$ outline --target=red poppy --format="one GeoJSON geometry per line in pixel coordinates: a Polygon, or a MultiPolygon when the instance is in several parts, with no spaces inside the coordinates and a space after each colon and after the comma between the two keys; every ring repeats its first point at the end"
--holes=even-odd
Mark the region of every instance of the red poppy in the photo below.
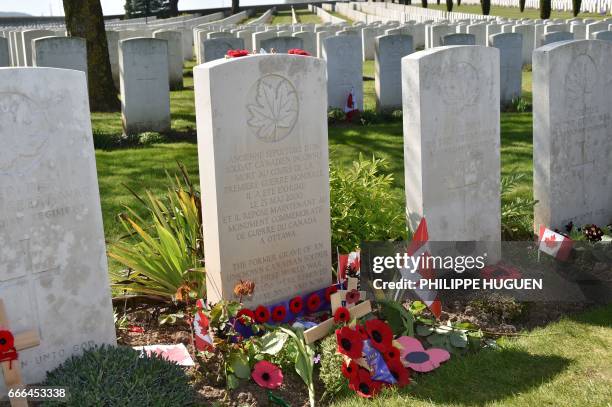
{"type": "Polygon", "coordinates": [[[386,350],[383,354],[384,358],[387,363],[394,362],[396,361],[401,363],[400,354],[400,350],[395,347],[391,345],[386,350]]]}
{"type": "Polygon", "coordinates": [[[338,352],[343,354],[353,359],[358,359],[362,357],[363,341],[361,337],[358,332],[354,330],[347,327],[343,327],[335,331],[338,348],[338,352]]]}
{"type": "Polygon", "coordinates": [[[129,332],[132,333],[144,333],[145,331],[143,327],[139,326],[130,326],[129,328],[129,332]]]}
{"type": "Polygon", "coordinates": [[[359,334],[361,335],[362,339],[368,339],[368,335],[366,330],[364,326],[362,325],[356,325],[355,329],[356,329],[359,334]]]}
{"type": "Polygon", "coordinates": [[[270,319],[270,312],[267,307],[263,306],[264,305],[260,305],[256,308],[255,313],[255,321],[260,324],[265,323],[270,319]]]}
{"type": "Polygon", "coordinates": [[[254,368],[251,375],[254,381],[261,387],[269,389],[276,389],[282,385],[283,379],[283,375],[281,369],[277,366],[270,362],[263,360],[255,364],[254,368]]]}
{"type": "Polygon", "coordinates": [[[396,385],[400,387],[404,387],[410,383],[409,371],[401,362],[399,359],[387,362],[387,366],[390,372],[397,381],[396,385]]]}
{"type": "Polygon", "coordinates": [[[292,313],[297,314],[301,312],[303,307],[303,301],[301,297],[297,296],[290,300],[289,307],[292,313]]]}
{"type": "Polygon", "coordinates": [[[393,337],[393,333],[391,328],[384,322],[378,319],[373,319],[365,322],[365,327],[368,335],[371,340],[372,345],[378,350],[383,353],[392,345],[393,337]]]}
{"type": "Polygon", "coordinates": [[[371,379],[370,374],[367,370],[363,369],[359,369],[356,375],[355,374],[350,382],[349,387],[353,389],[359,396],[366,398],[371,398],[375,396],[380,391],[381,387],[381,383],[371,379]]]}
{"type": "Polygon", "coordinates": [[[337,285],[333,285],[329,287],[328,287],[325,292],[325,298],[328,303],[332,297],[330,296],[338,291],[338,289],[337,285]]]}
{"type": "Polygon", "coordinates": [[[318,294],[314,293],[308,297],[307,301],[307,305],[308,311],[313,312],[317,311],[319,308],[321,304],[321,300],[318,294]]]}
{"type": "MultiPolygon", "coordinates": [[[[350,321],[351,315],[350,317],[350,312],[347,308],[343,307],[338,307],[335,313],[334,314],[334,322],[337,323],[346,323],[350,321]]],[[[398,355],[399,357],[399,352],[398,355]]]]}
{"type": "Polygon", "coordinates": [[[255,313],[249,309],[245,308],[243,308],[237,313],[236,317],[239,321],[241,323],[244,325],[250,325],[254,321],[256,320],[255,315],[255,313]]]}
{"type": "Polygon", "coordinates": [[[351,360],[350,359],[348,365],[346,361],[343,361],[342,366],[342,373],[347,379],[352,380],[353,376],[357,374],[359,367],[355,361],[351,360]]]}
{"type": "Polygon", "coordinates": [[[306,56],[310,56],[311,54],[304,50],[297,48],[293,48],[295,49],[289,49],[287,53],[290,54],[306,56]]]}
{"type": "Polygon", "coordinates": [[[233,58],[247,56],[249,55],[249,52],[246,50],[228,50],[226,55],[228,56],[226,57],[233,58]]]}
{"type": "Polygon", "coordinates": [[[360,293],[358,290],[354,289],[353,289],[346,294],[346,300],[347,304],[353,304],[360,300],[360,293]]]}
{"type": "Polygon", "coordinates": [[[283,321],[285,319],[287,312],[285,306],[281,304],[275,307],[272,312],[272,319],[277,322],[283,321]]]}

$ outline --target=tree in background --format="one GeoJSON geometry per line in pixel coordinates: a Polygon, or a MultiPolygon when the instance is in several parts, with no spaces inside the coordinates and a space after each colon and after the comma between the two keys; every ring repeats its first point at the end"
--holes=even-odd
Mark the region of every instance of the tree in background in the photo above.
{"type": "Polygon", "coordinates": [[[461,4],[461,0],[457,0],[457,5],[460,6],[461,4]]]}
{"type": "Polygon", "coordinates": [[[154,16],[162,18],[172,17],[178,15],[178,0],[126,0],[124,6],[126,18],[138,18],[154,16]]]}
{"type": "Polygon", "coordinates": [[[66,28],[68,36],[84,38],[86,40],[88,72],[88,86],[90,109],[94,111],[119,111],[120,104],[112,77],[104,20],[100,0],[63,0],[66,28]]]}
{"type": "Polygon", "coordinates": [[[551,0],[540,0],[540,18],[543,19],[549,19],[551,14],[551,0]]]}
{"type": "Polygon", "coordinates": [[[421,0],[422,6],[422,8],[428,8],[428,0],[421,0]]]}
{"type": "Polygon", "coordinates": [[[490,0],[481,0],[481,4],[482,14],[484,15],[488,15],[490,14],[491,2],[490,0]]]}
{"type": "Polygon", "coordinates": [[[526,3],[526,0],[519,0],[519,8],[521,13],[524,12],[525,7],[526,3]]]}
{"type": "Polygon", "coordinates": [[[453,8],[453,0],[446,0],[446,6],[447,12],[452,12],[453,8]]]}
{"type": "Polygon", "coordinates": [[[435,0],[437,1],[437,5],[440,5],[440,0],[435,0]]]}
{"type": "Polygon", "coordinates": [[[240,8],[239,1],[240,0],[232,0],[231,10],[231,14],[237,14],[239,11],[239,6],[240,8]]]}
{"type": "Polygon", "coordinates": [[[574,17],[577,17],[580,12],[582,0],[572,0],[573,14],[574,17]]]}

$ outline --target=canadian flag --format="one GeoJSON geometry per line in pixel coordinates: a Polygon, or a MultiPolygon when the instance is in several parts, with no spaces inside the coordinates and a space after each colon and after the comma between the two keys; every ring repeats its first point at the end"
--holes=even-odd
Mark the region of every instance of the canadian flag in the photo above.
{"type": "Polygon", "coordinates": [[[539,250],[554,257],[559,260],[566,261],[570,255],[573,245],[573,241],[567,237],[553,231],[540,224],[539,233],[539,250]]]}
{"type": "Polygon", "coordinates": [[[360,268],[360,252],[352,252],[348,254],[338,254],[338,263],[337,282],[342,283],[346,280],[348,271],[351,275],[353,277],[359,274],[360,268]]]}
{"type": "Polygon", "coordinates": [[[199,299],[196,303],[197,309],[198,309],[194,320],[195,346],[196,350],[201,352],[206,351],[212,351],[214,348],[213,341],[208,331],[209,329],[209,320],[203,312],[203,300],[199,299]]]}
{"type": "MultiPolygon", "coordinates": [[[[410,264],[405,268],[401,269],[400,273],[404,279],[417,282],[421,279],[435,279],[435,271],[430,268],[427,260],[430,256],[429,249],[427,223],[424,217],[420,221],[419,225],[407,250],[407,254],[412,257],[419,258],[419,266],[414,271],[410,264]]],[[[437,296],[437,290],[417,289],[415,291],[417,295],[429,308],[436,318],[439,318],[441,314],[441,303],[437,296]]]]}

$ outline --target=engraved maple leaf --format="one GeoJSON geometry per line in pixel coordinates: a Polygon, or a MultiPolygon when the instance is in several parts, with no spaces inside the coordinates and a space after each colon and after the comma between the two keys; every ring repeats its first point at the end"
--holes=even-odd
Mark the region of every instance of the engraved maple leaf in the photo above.
{"type": "Polygon", "coordinates": [[[297,95],[287,80],[281,80],[277,82],[269,80],[261,80],[258,85],[257,92],[255,100],[257,104],[251,104],[247,106],[250,114],[248,124],[259,129],[257,132],[259,137],[268,140],[276,140],[283,137],[277,133],[283,128],[286,129],[291,128],[294,123],[297,112],[297,95]]]}
{"type": "Polygon", "coordinates": [[[544,239],[546,246],[550,248],[554,248],[558,243],[554,235],[550,235],[552,236],[547,237],[544,239]]]}

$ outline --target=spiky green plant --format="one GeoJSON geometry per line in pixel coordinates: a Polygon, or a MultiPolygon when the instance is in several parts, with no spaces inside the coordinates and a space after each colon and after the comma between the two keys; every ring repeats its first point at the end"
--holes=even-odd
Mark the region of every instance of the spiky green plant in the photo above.
{"type": "Polygon", "coordinates": [[[501,177],[501,219],[502,233],[504,237],[510,240],[515,240],[519,238],[531,239],[532,235],[532,221],[533,209],[537,201],[531,199],[520,197],[509,197],[516,188],[520,181],[524,178],[524,174],[513,172],[512,175],[501,177]]]}

